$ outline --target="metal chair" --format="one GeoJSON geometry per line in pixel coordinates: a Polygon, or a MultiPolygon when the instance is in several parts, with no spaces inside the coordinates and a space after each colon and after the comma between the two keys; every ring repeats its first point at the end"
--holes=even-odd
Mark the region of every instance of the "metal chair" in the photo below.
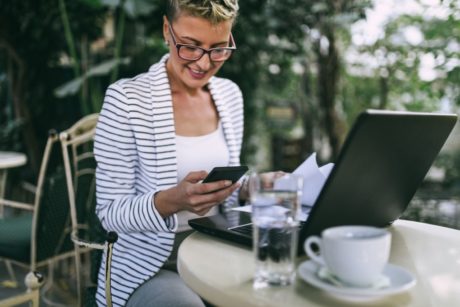
{"type": "Polygon", "coordinates": [[[6,262],[10,277],[16,283],[16,279],[12,264],[27,268],[29,272],[26,278],[27,293],[10,298],[6,300],[0,301],[1,306],[12,305],[31,300],[34,306],[38,305],[39,297],[38,289],[43,282],[43,278],[35,271],[39,268],[47,266],[50,278],[47,282],[52,283],[53,266],[56,262],[65,259],[70,259],[73,255],[73,245],[70,239],[69,227],[70,223],[69,218],[68,200],[66,188],[64,172],[50,163],[55,161],[56,155],[60,155],[59,147],[53,145],[59,140],[56,131],[51,131],[46,144],[38,177],[34,199],[34,202],[30,204],[11,200],[1,199],[2,206],[18,209],[14,213],[0,219],[0,258],[6,262]]]}
{"type": "MultiPolygon", "coordinates": [[[[96,164],[93,152],[93,140],[98,117],[98,114],[92,114],[86,116],[77,122],[70,128],[60,133],[59,138],[60,138],[68,193],[72,225],[71,238],[75,245],[75,255],[77,272],[83,272],[82,267],[82,263],[80,255],[91,249],[95,249],[100,252],[93,253],[90,261],[91,267],[91,271],[89,280],[91,289],[97,281],[97,273],[101,262],[102,250],[105,250],[106,257],[106,272],[108,272],[106,282],[106,291],[107,305],[111,307],[110,282],[110,272],[112,247],[117,239],[117,233],[106,233],[95,213],[95,170],[96,164]]],[[[79,303],[81,303],[82,283],[84,276],[77,276],[79,303]]],[[[96,303],[91,296],[89,304],[88,297],[84,305],[92,305],[96,303]]]]}

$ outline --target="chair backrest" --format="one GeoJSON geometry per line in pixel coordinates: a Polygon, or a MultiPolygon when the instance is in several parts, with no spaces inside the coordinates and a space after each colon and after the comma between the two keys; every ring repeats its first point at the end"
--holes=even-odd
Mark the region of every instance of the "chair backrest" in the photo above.
{"type": "Polygon", "coordinates": [[[88,229],[88,218],[94,213],[95,199],[95,169],[96,165],[93,152],[93,140],[98,117],[98,114],[91,114],[81,119],[68,129],[60,133],[60,138],[67,184],[72,222],[72,236],[80,237],[81,232],[88,229]]]}
{"type": "MultiPolygon", "coordinates": [[[[106,237],[106,233],[95,213],[95,207],[96,203],[95,194],[95,172],[96,164],[93,152],[93,141],[98,118],[98,114],[91,114],[84,117],[68,129],[60,133],[60,138],[66,177],[67,186],[72,224],[72,240],[76,243],[82,241],[92,242],[97,241],[103,243],[106,237]]],[[[91,268],[91,279],[94,283],[97,278],[97,269],[99,266],[100,257],[101,252],[95,252],[92,257],[93,264],[91,268]]]]}
{"type": "MultiPolygon", "coordinates": [[[[98,116],[98,114],[92,114],[84,117],[67,130],[60,133],[61,144],[72,220],[72,240],[75,244],[77,252],[80,246],[93,249],[91,256],[91,267],[90,282],[97,283],[97,278],[98,270],[101,264],[102,251],[105,251],[105,269],[106,275],[105,284],[106,300],[107,306],[112,306],[111,285],[111,261],[113,246],[119,236],[114,232],[107,233],[103,228],[95,212],[96,200],[95,194],[96,180],[95,175],[96,163],[93,152],[93,143],[98,116]]],[[[92,286],[86,288],[86,297],[85,306],[91,306],[96,305],[95,296],[95,291],[91,291],[92,286]]],[[[81,278],[77,274],[77,282],[79,288],[81,278]]]]}
{"type": "Polygon", "coordinates": [[[45,148],[38,177],[32,221],[31,252],[30,262],[31,270],[34,271],[37,265],[68,252],[72,251],[73,245],[70,239],[70,218],[68,201],[64,171],[59,162],[61,158],[61,153],[55,143],[59,140],[56,131],[50,131],[45,148]]]}

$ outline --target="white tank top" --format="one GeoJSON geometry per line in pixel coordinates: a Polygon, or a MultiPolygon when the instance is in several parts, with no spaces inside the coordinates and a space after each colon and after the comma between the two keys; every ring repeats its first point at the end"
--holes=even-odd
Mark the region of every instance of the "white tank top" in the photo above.
{"type": "MultiPolygon", "coordinates": [[[[213,167],[220,166],[227,166],[229,162],[229,151],[225,139],[221,123],[219,122],[217,130],[209,134],[201,136],[194,136],[192,137],[176,135],[177,155],[178,177],[178,182],[182,180],[189,172],[205,170],[205,171],[210,172],[213,167]]],[[[177,214],[179,226],[176,232],[180,232],[191,229],[188,223],[189,219],[198,217],[200,216],[187,211],[182,211],[177,214]]],[[[213,207],[206,215],[212,215],[217,213],[217,207],[213,207]]]]}

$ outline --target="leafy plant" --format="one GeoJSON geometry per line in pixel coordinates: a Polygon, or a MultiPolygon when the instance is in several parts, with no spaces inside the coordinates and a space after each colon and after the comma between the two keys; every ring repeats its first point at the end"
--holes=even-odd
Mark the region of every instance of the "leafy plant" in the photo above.
{"type": "MultiPolygon", "coordinates": [[[[125,28],[125,13],[133,18],[150,13],[156,7],[151,1],[143,0],[83,0],[85,4],[93,8],[107,8],[113,11],[118,11],[117,23],[115,33],[115,45],[113,49],[113,58],[97,64],[93,67],[88,67],[87,63],[84,63],[79,59],[94,55],[84,50],[81,57],[78,56],[76,49],[76,42],[70,26],[65,0],[59,0],[59,7],[66,40],[74,72],[74,79],[62,85],[55,90],[55,95],[60,98],[66,97],[68,95],[74,95],[78,90],[80,94],[80,104],[82,108],[82,113],[85,114],[96,112],[100,109],[101,103],[98,99],[103,96],[100,87],[93,88],[92,92],[88,94],[88,86],[89,78],[97,76],[103,76],[111,74],[110,82],[114,82],[118,77],[119,69],[119,65],[129,63],[130,58],[120,58],[125,28]],[[86,71],[81,74],[81,67],[86,67],[86,71]],[[96,99],[89,99],[88,95],[98,98],[96,99]],[[92,104],[87,104],[88,98],[92,104]]],[[[86,62],[90,63],[93,61],[89,60],[86,62]]]]}

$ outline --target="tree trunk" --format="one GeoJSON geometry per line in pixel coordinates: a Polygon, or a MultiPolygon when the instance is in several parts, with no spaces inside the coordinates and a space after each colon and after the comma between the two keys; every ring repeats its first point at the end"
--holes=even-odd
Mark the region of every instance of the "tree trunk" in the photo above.
{"type": "Polygon", "coordinates": [[[314,130],[316,119],[317,118],[314,113],[313,98],[312,88],[311,83],[311,77],[310,72],[308,68],[307,63],[303,63],[304,71],[302,75],[302,79],[301,86],[302,93],[300,101],[300,113],[302,117],[303,128],[304,132],[304,136],[302,142],[301,151],[302,149],[301,155],[305,157],[310,154],[314,151],[313,141],[314,137],[314,130]]]}
{"type": "Polygon", "coordinates": [[[342,134],[340,120],[335,109],[335,101],[337,90],[339,75],[339,58],[337,49],[335,43],[335,38],[333,26],[326,25],[321,28],[323,40],[327,39],[327,44],[323,41],[322,47],[319,39],[315,45],[315,52],[318,58],[318,98],[324,121],[324,128],[329,139],[329,143],[332,151],[332,158],[335,159],[338,155],[341,144],[342,134]]]}
{"type": "Polygon", "coordinates": [[[31,121],[30,111],[25,102],[24,95],[25,91],[24,87],[26,71],[24,62],[15,51],[11,45],[4,41],[0,43],[0,47],[6,50],[8,61],[8,77],[10,90],[13,102],[14,112],[15,119],[22,121],[21,129],[24,145],[26,148],[29,163],[35,173],[38,173],[40,155],[39,152],[39,148],[36,136],[34,132],[35,130],[31,121]]]}
{"type": "Polygon", "coordinates": [[[381,76],[379,79],[380,97],[379,106],[380,109],[384,109],[387,107],[388,95],[389,90],[388,83],[388,78],[386,77],[381,76]]]}

